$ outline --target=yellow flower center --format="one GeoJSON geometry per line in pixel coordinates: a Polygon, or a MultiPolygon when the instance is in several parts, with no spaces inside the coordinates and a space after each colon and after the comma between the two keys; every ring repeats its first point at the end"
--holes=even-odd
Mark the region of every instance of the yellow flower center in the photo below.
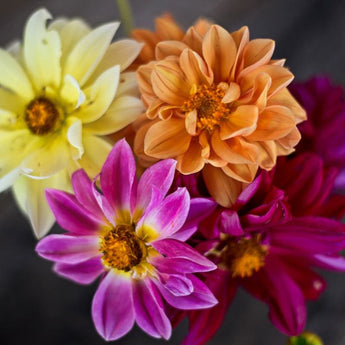
{"type": "Polygon", "coordinates": [[[25,120],[27,125],[31,132],[37,135],[44,135],[49,133],[53,131],[59,117],[59,111],[55,104],[48,99],[44,97],[40,97],[30,102],[26,109],[25,116],[25,120]]]}
{"type": "Polygon", "coordinates": [[[233,240],[229,241],[223,253],[223,258],[225,263],[231,272],[233,277],[239,277],[243,278],[252,276],[256,272],[265,264],[264,260],[266,255],[268,251],[267,247],[259,243],[259,236],[253,238],[247,239],[243,238],[238,241],[233,240]]]}
{"type": "Polygon", "coordinates": [[[225,94],[224,90],[220,85],[216,86],[214,84],[210,86],[206,85],[202,85],[197,88],[195,93],[192,93],[188,100],[184,102],[182,107],[182,111],[188,113],[196,109],[197,111],[197,121],[196,125],[197,129],[202,130],[207,130],[210,132],[212,132],[216,126],[219,126],[222,120],[226,118],[231,114],[232,110],[230,104],[223,103],[222,100],[225,94]]]}
{"type": "Polygon", "coordinates": [[[132,226],[130,225],[119,225],[100,236],[100,246],[99,251],[103,254],[102,261],[105,266],[128,272],[135,266],[137,266],[147,255],[147,250],[144,243],[136,234],[132,226]]]}

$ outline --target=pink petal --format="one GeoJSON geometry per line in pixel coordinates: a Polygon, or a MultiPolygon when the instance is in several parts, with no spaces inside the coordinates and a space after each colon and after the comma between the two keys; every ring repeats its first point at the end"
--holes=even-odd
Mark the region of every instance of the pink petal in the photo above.
{"type": "Polygon", "coordinates": [[[74,195],[58,190],[46,189],[46,195],[47,201],[59,225],[64,229],[77,234],[88,235],[94,234],[105,224],[103,219],[97,218],[97,216],[81,206],[74,195]]]}
{"type": "Polygon", "coordinates": [[[133,295],[134,301],[134,306],[136,317],[136,321],[139,327],[143,329],[147,333],[152,336],[158,338],[162,337],[165,339],[169,339],[171,335],[171,324],[165,312],[161,297],[150,281],[146,280],[142,281],[137,281],[134,287],[134,291],[133,295]]]}
{"type": "Polygon", "coordinates": [[[167,159],[159,162],[148,168],[142,175],[138,184],[137,195],[137,203],[136,208],[144,210],[148,204],[149,204],[153,186],[157,188],[160,192],[163,199],[171,186],[174,176],[176,165],[176,161],[171,159],[167,159]]]}
{"type": "Polygon", "coordinates": [[[94,196],[93,192],[92,183],[84,170],[80,169],[73,173],[71,179],[75,195],[79,203],[85,208],[100,219],[104,218],[103,213],[98,204],[94,196]]]}
{"type": "Polygon", "coordinates": [[[183,296],[190,295],[193,291],[193,287],[194,289],[192,282],[185,275],[177,274],[163,274],[165,273],[159,275],[160,281],[164,286],[167,289],[174,295],[177,296],[183,296]]]}
{"type": "Polygon", "coordinates": [[[80,284],[90,284],[104,271],[104,267],[99,257],[95,257],[91,259],[80,263],[75,264],[57,263],[54,266],[54,270],[57,274],[80,284]]]}
{"type": "Polygon", "coordinates": [[[160,234],[160,239],[168,237],[172,235],[181,228],[185,221],[187,217],[189,209],[190,199],[189,195],[186,188],[178,188],[175,192],[169,195],[159,204],[149,212],[143,216],[137,225],[137,229],[140,229],[142,227],[147,227],[153,229],[160,234]]]}
{"type": "Polygon", "coordinates": [[[154,265],[158,267],[164,272],[181,272],[185,273],[194,272],[203,272],[210,271],[216,269],[216,265],[209,260],[194,249],[188,245],[184,243],[177,240],[171,239],[163,239],[165,240],[155,241],[151,245],[163,256],[155,256],[149,261],[154,265]]]}
{"type": "Polygon", "coordinates": [[[189,330],[187,335],[183,340],[182,345],[203,345],[212,338],[220,326],[236,291],[236,284],[227,272],[218,270],[206,275],[207,283],[214,294],[219,301],[217,305],[212,308],[188,312],[189,324],[189,330]]]}
{"type": "Polygon", "coordinates": [[[176,308],[184,310],[203,309],[213,307],[217,302],[217,300],[207,286],[200,280],[190,273],[187,277],[188,277],[192,283],[194,287],[193,291],[190,295],[182,296],[176,296],[167,289],[159,282],[155,281],[157,287],[165,300],[172,306],[176,308]]]}
{"type": "Polygon", "coordinates": [[[186,221],[180,230],[174,233],[170,238],[176,239],[184,242],[192,236],[197,229],[199,222],[207,217],[214,211],[217,206],[216,202],[211,199],[201,198],[194,198],[190,200],[190,207],[188,215],[186,221]]]}
{"type": "Polygon", "coordinates": [[[130,147],[124,139],[117,142],[104,163],[100,176],[101,188],[104,195],[116,212],[126,211],[130,212],[133,182],[136,177],[136,169],[134,157],[130,147]]]}
{"type": "Polygon", "coordinates": [[[74,264],[82,262],[99,255],[100,254],[97,236],[83,236],[61,235],[50,235],[37,242],[36,250],[40,256],[48,260],[70,264],[74,264]]]}
{"type": "Polygon", "coordinates": [[[226,210],[221,213],[220,218],[220,228],[223,233],[226,233],[232,236],[239,236],[243,234],[244,232],[241,225],[239,217],[237,212],[232,210],[226,210]]]}
{"type": "Polygon", "coordinates": [[[135,316],[132,293],[132,282],[129,277],[109,271],[105,277],[101,282],[94,296],[92,304],[92,317],[97,331],[107,341],[119,339],[130,331],[134,324],[135,316]]]}

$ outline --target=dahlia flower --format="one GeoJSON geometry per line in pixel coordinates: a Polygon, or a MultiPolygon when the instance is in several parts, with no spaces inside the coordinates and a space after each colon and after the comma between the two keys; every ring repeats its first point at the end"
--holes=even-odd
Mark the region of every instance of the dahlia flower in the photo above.
{"type": "Polygon", "coordinates": [[[142,163],[151,164],[153,159],[176,158],[177,168],[182,174],[189,174],[201,171],[207,187],[213,198],[222,206],[229,207],[235,203],[237,197],[244,187],[253,180],[259,167],[269,171],[276,163],[276,156],[290,154],[301,137],[295,125],[306,119],[305,113],[286,88],[293,78],[292,73],[283,66],[285,60],[272,60],[274,41],[266,39],[249,40],[249,30],[246,26],[230,34],[220,26],[210,25],[206,33],[196,31],[195,27],[190,28],[180,41],[163,41],[158,43],[155,50],[155,60],[138,68],[137,75],[143,102],[147,109],[145,122],[141,119],[135,139],[135,150],[142,163]]]}
{"type": "Polygon", "coordinates": [[[302,139],[296,148],[297,152],[313,152],[321,156],[326,166],[337,167],[341,173],[337,180],[336,185],[344,188],[345,184],[345,141],[343,133],[339,128],[345,128],[345,110],[344,89],[340,86],[336,86],[332,84],[331,80],[326,77],[315,77],[305,82],[291,84],[290,90],[306,111],[309,119],[298,126],[302,135],[302,139]]]}
{"type": "Polygon", "coordinates": [[[219,300],[219,304],[213,308],[201,312],[195,311],[189,312],[190,330],[184,341],[184,345],[201,345],[210,339],[219,327],[236,290],[240,286],[255,297],[267,304],[269,308],[269,316],[274,325],[282,332],[288,335],[297,335],[303,331],[306,320],[306,300],[316,300],[326,287],[326,282],[313,268],[321,268],[345,272],[345,260],[340,253],[345,247],[345,225],[334,219],[345,212],[344,196],[341,204],[334,208],[336,212],[331,212],[328,203],[334,205],[330,193],[336,175],[332,170],[324,169],[320,158],[312,154],[303,154],[292,159],[278,161],[277,169],[270,172],[263,171],[240,195],[236,203],[232,209],[219,208],[199,226],[204,240],[196,237],[197,249],[218,264],[218,270],[204,274],[204,280],[219,300]]]}
{"type": "Polygon", "coordinates": [[[60,19],[52,21],[47,27],[46,23],[52,16],[44,9],[40,9],[31,15],[25,27],[23,42],[12,45],[10,51],[0,50],[0,110],[1,114],[0,135],[1,150],[0,157],[0,191],[12,186],[15,196],[19,205],[29,218],[35,233],[39,237],[44,235],[54,222],[54,218],[45,200],[44,189],[49,187],[70,190],[70,173],[81,167],[85,169],[90,176],[97,174],[111,148],[105,136],[122,128],[134,120],[142,111],[141,101],[134,96],[137,88],[134,73],[122,73],[136,57],[142,46],[133,40],[124,40],[110,44],[120,23],[109,23],[92,30],[82,21],[78,19],[70,20],[60,19]]]}
{"type": "Polygon", "coordinates": [[[186,188],[180,188],[166,196],[172,182],[176,163],[172,160],[161,161],[144,172],[139,182],[136,180],[134,158],[128,144],[122,139],[115,146],[109,155],[100,174],[101,193],[82,170],[73,173],[72,182],[75,195],[56,190],[47,190],[47,198],[58,223],[69,233],[57,235],[49,235],[39,242],[36,249],[40,256],[55,262],[54,270],[58,274],[81,284],[89,284],[101,275],[101,281],[92,303],[92,315],[97,331],[107,340],[115,340],[129,332],[135,321],[145,332],[154,337],[170,338],[171,324],[166,314],[164,302],[178,309],[196,309],[207,308],[215,305],[216,300],[208,288],[192,273],[209,271],[215,269],[215,265],[192,248],[183,242],[195,232],[198,222],[215,209],[215,204],[212,200],[201,198],[190,199],[186,188]]]}

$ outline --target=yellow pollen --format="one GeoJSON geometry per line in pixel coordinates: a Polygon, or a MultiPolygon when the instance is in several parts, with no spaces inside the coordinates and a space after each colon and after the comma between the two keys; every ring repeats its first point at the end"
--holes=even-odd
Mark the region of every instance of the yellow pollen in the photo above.
{"type": "Polygon", "coordinates": [[[221,121],[229,116],[233,110],[230,105],[222,102],[225,92],[223,88],[214,84],[210,86],[202,85],[198,87],[195,93],[191,94],[188,100],[183,103],[182,110],[183,112],[188,113],[196,109],[197,111],[197,124],[196,122],[197,129],[201,130],[205,129],[212,133],[215,127],[220,125],[221,121]]]}
{"type": "Polygon", "coordinates": [[[267,246],[263,245],[259,243],[259,237],[256,237],[248,239],[243,238],[237,241],[232,238],[228,243],[223,254],[224,261],[227,266],[232,273],[232,277],[239,277],[243,278],[252,276],[256,272],[260,270],[264,266],[265,257],[268,251],[267,246]]]}
{"type": "Polygon", "coordinates": [[[44,97],[41,97],[34,100],[27,106],[25,114],[25,120],[27,125],[31,132],[37,135],[43,135],[47,134],[53,130],[57,121],[59,118],[59,112],[56,106],[48,99],[44,97]]]}
{"type": "Polygon", "coordinates": [[[100,236],[100,246],[99,251],[103,254],[102,261],[105,266],[128,272],[135,266],[137,266],[146,255],[146,248],[144,243],[136,234],[132,226],[128,225],[118,225],[116,228],[106,232],[105,234],[100,236]]]}

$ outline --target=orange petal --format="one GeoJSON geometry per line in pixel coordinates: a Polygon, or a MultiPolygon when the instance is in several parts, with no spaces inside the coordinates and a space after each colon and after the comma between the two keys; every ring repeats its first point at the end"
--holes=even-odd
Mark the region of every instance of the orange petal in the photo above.
{"type": "Polygon", "coordinates": [[[155,93],[160,99],[169,104],[174,105],[182,105],[189,96],[190,87],[191,85],[187,82],[184,74],[181,70],[177,63],[172,61],[168,61],[164,60],[156,64],[152,72],[151,78],[152,82],[152,87],[155,93]]]}
{"type": "Polygon", "coordinates": [[[157,117],[160,107],[165,103],[160,100],[161,99],[155,98],[150,104],[146,112],[146,114],[149,119],[153,119],[157,117]]]}
{"type": "Polygon", "coordinates": [[[178,106],[174,106],[166,105],[159,108],[159,115],[160,119],[165,120],[169,119],[175,114],[175,110],[181,108],[178,106]]]}
{"type": "Polygon", "coordinates": [[[179,26],[173,19],[171,16],[162,16],[155,19],[155,24],[157,36],[158,36],[160,40],[180,40],[182,39],[184,34],[182,30],[179,26]]]}
{"type": "Polygon", "coordinates": [[[185,48],[189,47],[184,43],[180,41],[162,41],[157,44],[155,51],[155,55],[157,60],[162,60],[168,56],[174,55],[179,56],[185,48]]]}
{"type": "Polygon", "coordinates": [[[284,89],[275,94],[274,96],[269,99],[267,104],[270,105],[280,105],[284,106],[288,108],[294,113],[295,119],[297,124],[307,119],[306,112],[295,99],[291,94],[288,89],[284,88],[284,89]]]}
{"type": "Polygon", "coordinates": [[[259,150],[259,166],[263,169],[267,170],[271,170],[276,164],[277,152],[277,146],[275,142],[273,141],[265,141],[263,142],[256,142],[256,144],[259,150]]]}
{"type": "Polygon", "coordinates": [[[270,60],[273,54],[275,46],[275,41],[268,39],[254,39],[247,44],[244,50],[243,54],[244,66],[244,71],[248,72],[268,63],[270,60]]]}
{"type": "Polygon", "coordinates": [[[195,108],[194,110],[188,113],[185,118],[185,124],[186,130],[189,134],[193,136],[196,135],[197,116],[197,111],[195,108]]]}
{"type": "Polygon", "coordinates": [[[246,46],[249,41],[249,30],[247,26],[243,26],[243,27],[236,31],[232,33],[231,34],[235,42],[237,49],[237,53],[233,68],[232,68],[230,80],[236,80],[238,73],[243,67],[243,59],[242,59],[244,47],[246,46]]]}
{"type": "Polygon", "coordinates": [[[151,76],[154,64],[152,61],[151,63],[139,67],[136,73],[136,75],[140,90],[142,94],[153,96],[154,94],[152,87],[151,80],[151,76]]]}
{"type": "Polygon", "coordinates": [[[281,137],[278,141],[284,148],[289,149],[297,145],[301,138],[301,135],[299,131],[296,127],[293,127],[291,131],[287,135],[282,138],[281,137]]]}
{"type": "Polygon", "coordinates": [[[226,175],[220,168],[216,168],[211,165],[207,164],[202,171],[204,180],[207,188],[210,194],[216,202],[220,205],[224,207],[230,207],[234,205],[240,193],[241,193],[245,186],[244,184],[226,175]]]}
{"type": "Polygon", "coordinates": [[[228,163],[225,167],[222,167],[223,172],[230,177],[241,182],[248,183],[252,182],[254,180],[256,173],[258,169],[258,165],[256,164],[232,164],[228,163]]]}
{"type": "Polygon", "coordinates": [[[201,154],[204,159],[208,159],[210,155],[210,146],[209,141],[210,143],[210,138],[208,132],[204,131],[202,131],[199,136],[199,144],[201,145],[202,149],[201,154]]]}
{"type": "Polygon", "coordinates": [[[234,82],[230,82],[229,86],[225,93],[224,97],[222,98],[222,102],[225,103],[230,103],[238,99],[240,96],[241,91],[239,86],[238,84],[234,82]]]}
{"type": "Polygon", "coordinates": [[[286,59],[274,59],[270,61],[269,64],[274,65],[275,65],[283,67],[286,61],[286,59]]]}
{"type": "Polygon", "coordinates": [[[177,157],[177,164],[176,169],[182,173],[183,174],[190,174],[195,173],[199,171],[203,168],[204,164],[204,160],[201,156],[201,147],[197,140],[197,138],[193,138],[188,149],[184,154],[177,157]]]}
{"type": "Polygon", "coordinates": [[[257,130],[246,138],[252,141],[261,141],[274,140],[279,139],[287,135],[295,126],[295,122],[293,114],[290,109],[282,106],[270,106],[265,109],[259,116],[257,123],[257,130]]]}
{"type": "Polygon", "coordinates": [[[202,58],[196,53],[189,49],[185,49],[180,56],[180,65],[189,82],[192,84],[200,85],[201,84],[212,84],[212,79],[211,74],[208,69],[202,58]]]}
{"type": "Polygon", "coordinates": [[[227,81],[230,75],[230,72],[234,64],[236,58],[237,52],[237,48],[234,40],[230,34],[223,28],[217,25],[212,25],[206,35],[203,41],[202,46],[203,55],[207,63],[210,68],[214,73],[214,79],[216,83],[223,81],[227,81]]]}
{"type": "Polygon", "coordinates": [[[190,27],[187,31],[182,41],[183,42],[194,51],[200,55],[202,54],[202,44],[203,36],[199,33],[197,31],[194,27],[190,27]]]}
{"type": "Polygon", "coordinates": [[[131,32],[131,36],[135,39],[140,42],[144,42],[145,44],[142,49],[139,55],[141,61],[144,62],[148,62],[153,60],[155,56],[154,54],[155,52],[155,47],[158,42],[158,38],[157,37],[154,33],[148,30],[142,29],[136,29],[131,32]]]}
{"type": "Polygon", "coordinates": [[[199,33],[203,38],[207,32],[210,28],[212,24],[213,23],[204,18],[199,18],[195,24],[194,23],[193,27],[199,33]]]}
{"type": "Polygon", "coordinates": [[[253,105],[242,105],[237,108],[233,113],[231,113],[227,120],[222,122],[220,128],[220,136],[222,140],[234,137],[240,135],[244,135],[246,136],[255,131],[257,125],[258,117],[258,108],[253,105]]]}
{"type": "Polygon", "coordinates": [[[268,96],[272,96],[290,84],[294,77],[292,73],[288,69],[284,67],[273,65],[265,65],[259,67],[256,69],[247,73],[242,73],[245,71],[240,72],[239,79],[242,93],[244,93],[253,87],[256,76],[261,73],[267,73],[271,77],[272,83],[270,88],[268,92],[268,96]]]}
{"type": "Polygon", "coordinates": [[[182,154],[186,152],[189,146],[191,140],[191,136],[186,132],[185,128],[184,119],[175,119],[173,118],[168,120],[160,121],[150,127],[147,132],[145,137],[144,146],[144,152],[148,155],[152,157],[163,159],[169,158],[173,158],[182,154]]]}
{"type": "Polygon", "coordinates": [[[219,132],[215,131],[212,137],[212,147],[217,155],[225,161],[229,163],[236,164],[248,164],[257,162],[258,155],[258,151],[257,147],[253,144],[239,138],[238,137],[229,139],[224,142],[219,136],[219,132]]]}

